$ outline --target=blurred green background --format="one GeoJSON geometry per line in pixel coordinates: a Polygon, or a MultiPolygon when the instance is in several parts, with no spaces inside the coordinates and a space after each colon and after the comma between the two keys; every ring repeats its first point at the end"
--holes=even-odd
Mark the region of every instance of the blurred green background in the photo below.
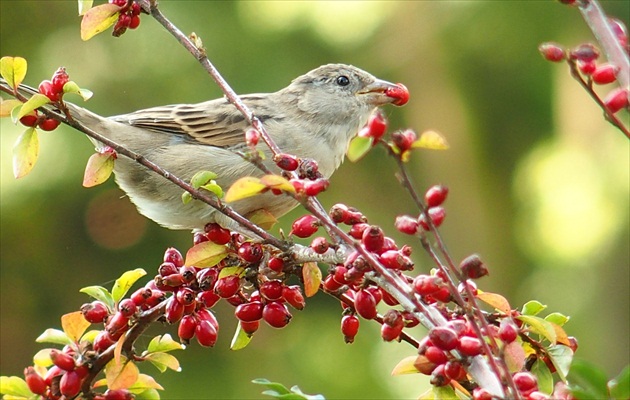
{"type": "MultiPolygon", "coordinates": [[[[238,93],[274,91],[285,86],[295,77],[322,64],[334,62],[352,63],[386,80],[405,83],[413,96],[405,108],[385,108],[392,128],[436,129],[444,134],[452,146],[447,152],[419,151],[410,164],[419,190],[440,182],[450,188],[443,234],[455,260],[477,251],[491,268],[491,276],[478,282],[482,290],[503,293],[515,308],[532,298],[573,317],[565,329],[581,341],[577,356],[601,365],[611,377],[629,362],[629,264],[629,141],[603,120],[597,106],[569,75],[566,65],[545,62],[536,49],[542,41],[555,41],[571,46],[594,40],[577,10],[552,1],[261,2],[162,1],[159,6],[185,33],[195,32],[202,38],[210,58],[238,93]]],[[[78,289],[97,284],[108,286],[125,270],[141,267],[153,275],[167,246],[187,249],[191,241],[190,233],[165,230],[139,216],[112,181],[89,191],[81,186],[84,165],[94,149],[82,135],[66,127],[41,135],[41,156],[31,175],[14,181],[11,170],[11,148],[20,131],[4,119],[1,126],[1,207],[0,375],[19,375],[42,346],[33,341],[47,327],[60,327],[59,317],[89,300],[78,289]]],[[[381,343],[376,324],[363,323],[355,345],[345,345],[339,331],[340,307],[335,300],[319,294],[282,331],[263,326],[247,349],[235,353],[228,349],[235,324],[230,305],[217,307],[222,329],[216,349],[201,349],[195,344],[179,355],[184,372],[156,376],[169,399],[260,397],[260,388],[248,382],[262,376],[333,398],[416,398],[428,384],[422,375],[391,377],[389,373],[400,358],[414,353],[407,344],[381,343]]],[[[106,116],[162,104],[196,102],[222,95],[218,88],[190,56],[147,15],[138,29],[115,39],[106,32],[85,43],[80,40],[76,1],[0,1],[0,55],[19,55],[30,61],[27,82],[35,86],[63,64],[77,83],[95,92],[87,107],[106,116]]],[[[413,244],[419,272],[431,268],[418,243],[394,233],[394,216],[416,211],[394,177],[394,163],[379,149],[357,164],[344,164],[321,199],[327,207],[339,201],[360,208],[373,223],[382,224],[399,243],[413,244]]],[[[630,1],[602,2],[608,13],[628,21],[630,1]]],[[[300,209],[281,220],[285,231],[300,209]]],[[[151,366],[143,366],[145,373],[158,374],[151,366]]],[[[154,331],[176,333],[171,326],[154,331]]]]}

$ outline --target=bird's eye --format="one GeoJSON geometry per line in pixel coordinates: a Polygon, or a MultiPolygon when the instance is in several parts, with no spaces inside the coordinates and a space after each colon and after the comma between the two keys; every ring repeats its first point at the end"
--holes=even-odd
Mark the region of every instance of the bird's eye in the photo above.
{"type": "Polygon", "coordinates": [[[336,84],[343,87],[343,86],[347,86],[350,82],[349,78],[347,76],[341,75],[336,78],[336,84]]]}

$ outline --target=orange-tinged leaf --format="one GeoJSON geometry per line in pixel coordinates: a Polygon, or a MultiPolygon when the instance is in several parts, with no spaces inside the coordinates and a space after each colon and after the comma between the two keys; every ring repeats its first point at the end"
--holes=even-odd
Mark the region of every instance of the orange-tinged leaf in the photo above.
{"type": "Polygon", "coordinates": [[[83,316],[82,311],[77,311],[72,313],[64,314],[61,318],[61,325],[63,330],[69,338],[75,342],[78,342],[81,337],[90,325],[90,324],[83,316]]]}
{"type": "Polygon", "coordinates": [[[185,266],[206,267],[211,267],[217,264],[227,256],[229,252],[226,246],[217,244],[209,241],[198,244],[190,248],[187,253],[185,259],[185,266]]]}
{"type": "Polygon", "coordinates": [[[303,278],[304,284],[304,292],[307,297],[311,297],[315,295],[319,289],[322,279],[322,275],[321,271],[316,262],[307,262],[303,264],[302,271],[303,278]]]}
{"type": "Polygon", "coordinates": [[[24,58],[20,57],[15,57],[5,56],[0,59],[0,74],[7,82],[10,86],[14,89],[22,82],[26,74],[27,70],[27,62],[24,58]]]}
{"type": "Polygon", "coordinates": [[[127,361],[126,360],[122,355],[122,348],[126,339],[127,335],[127,332],[124,332],[118,340],[114,349],[114,356],[113,360],[117,365],[121,365],[123,361],[127,361]]]}
{"type": "Polygon", "coordinates": [[[227,191],[224,200],[227,202],[231,202],[254,196],[259,194],[267,188],[267,186],[261,182],[260,178],[252,177],[243,177],[234,182],[231,187],[227,191]]]}
{"type": "Polygon", "coordinates": [[[138,394],[148,389],[155,389],[164,390],[164,388],[154,380],[154,378],[148,375],[144,374],[139,374],[137,381],[129,388],[130,392],[138,394]]]}
{"type": "Polygon", "coordinates": [[[114,4],[103,4],[89,9],[83,16],[81,23],[81,39],[86,41],[107,29],[117,21],[121,7],[114,4]]]}
{"type": "Polygon", "coordinates": [[[20,135],[13,148],[13,171],[15,178],[20,178],[27,175],[33,168],[38,158],[39,152],[39,143],[37,131],[33,128],[28,128],[20,135]]]}
{"type": "Polygon", "coordinates": [[[83,187],[92,187],[100,184],[106,181],[112,173],[114,168],[114,157],[112,154],[104,153],[94,153],[89,159],[85,170],[83,182],[83,187]]]}
{"type": "Polygon", "coordinates": [[[0,117],[10,117],[12,112],[14,108],[23,105],[21,104],[23,103],[18,100],[14,99],[0,99],[0,117]]]}
{"type": "Polygon", "coordinates": [[[369,137],[365,137],[355,136],[351,141],[348,148],[347,153],[347,157],[350,162],[355,162],[361,159],[372,147],[372,143],[373,139],[369,137]]]}
{"type": "Polygon", "coordinates": [[[51,102],[49,98],[42,94],[38,93],[33,95],[20,109],[15,119],[18,120],[24,116],[28,115],[38,108],[50,103],[51,102]]]}
{"type": "Polygon", "coordinates": [[[288,192],[295,193],[295,189],[291,183],[285,178],[279,175],[269,174],[271,175],[264,175],[259,181],[270,189],[275,189],[282,190],[288,192]]]}
{"type": "Polygon", "coordinates": [[[509,303],[507,299],[499,294],[487,292],[483,292],[480,290],[478,290],[477,298],[482,301],[500,311],[505,314],[511,314],[511,308],[509,303]]]}
{"type": "Polygon", "coordinates": [[[568,336],[563,328],[557,324],[550,322],[552,326],[554,329],[556,336],[556,343],[558,344],[562,344],[570,347],[571,343],[569,340],[568,336]]]}
{"type": "Polygon", "coordinates": [[[252,213],[247,215],[247,218],[253,223],[266,230],[270,230],[278,221],[273,214],[263,209],[259,209],[252,213]]]}
{"type": "Polygon", "coordinates": [[[446,140],[443,135],[436,131],[429,130],[422,133],[418,139],[412,144],[412,148],[422,148],[436,150],[444,150],[450,148],[446,140]]]}
{"type": "Polygon", "coordinates": [[[525,364],[527,356],[525,351],[522,346],[522,344],[517,341],[513,341],[512,343],[506,345],[503,351],[506,364],[510,372],[516,372],[521,370],[525,364]]]}
{"type": "Polygon", "coordinates": [[[115,360],[111,360],[105,367],[105,374],[108,388],[112,390],[123,389],[127,389],[136,383],[139,376],[139,371],[137,367],[134,363],[127,360],[123,360],[125,361],[117,364],[115,360]]]}
{"type": "Polygon", "coordinates": [[[419,373],[418,369],[414,365],[418,356],[408,356],[401,360],[394,368],[391,373],[392,377],[393,376],[408,374],[414,374],[419,373]]]}

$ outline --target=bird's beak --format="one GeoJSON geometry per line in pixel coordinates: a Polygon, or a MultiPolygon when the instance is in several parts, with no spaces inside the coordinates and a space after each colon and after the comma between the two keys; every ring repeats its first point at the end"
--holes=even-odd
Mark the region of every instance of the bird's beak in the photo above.
{"type": "Polygon", "coordinates": [[[409,98],[409,93],[406,87],[401,84],[395,84],[382,80],[377,79],[357,93],[367,97],[367,102],[375,106],[379,106],[391,103],[400,106],[406,104],[409,98]]]}

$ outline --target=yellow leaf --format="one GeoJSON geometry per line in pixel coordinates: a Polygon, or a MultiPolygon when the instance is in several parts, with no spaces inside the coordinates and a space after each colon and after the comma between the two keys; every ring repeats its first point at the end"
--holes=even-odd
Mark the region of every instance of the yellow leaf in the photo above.
{"type": "Polygon", "coordinates": [[[412,144],[412,148],[423,148],[437,150],[444,150],[450,148],[446,140],[443,135],[436,131],[429,130],[422,133],[418,139],[412,144]]]}
{"type": "Polygon", "coordinates": [[[259,209],[254,212],[247,215],[247,218],[253,223],[266,230],[270,230],[278,221],[273,214],[263,209],[259,209]]]}
{"type": "Polygon", "coordinates": [[[291,183],[285,178],[279,175],[275,175],[266,175],[261,178],[260,182],[270,189],[274,189],[281,190],[288,192],[295,193],[295,189],[291,183]]]}
{"type": "Polygon", "coordinates": [[[51,359],[50,355],[52,348],[47,348],[39,351],[33,356],[33,362],[35,366],[46,367],[50,367],[53,363],[51,359]]]}
{"type": "Polygon", "coordinates": [[[140,393],[148,389],[155,389],[164,390],[164,388],[154,380],[154,378],[148,375],[144,374],[139,374],[138,379],[129,389],[132,393],[140,393]]]}
{"type": "Polygon", "coordinates": [[[414,366],[417,356],[408,356],[401,360],[394,368],[391,373],[392,376],[407,374],[412,374],[419,373],[418,369],[414,366]]]}
{"type": "Polygon", "coordinates": [[[311,297],[315,295],[319,289],[322,279],[322,274],[316,262],[307,262],[303,264],[302,271],[303,278],[304,284],[304,292],[307,297],[311,297]]]}
{"type": "Polygon", "coordinates": [[[181,367],[177,358],[170,354],[162,352],[158,352],[156,353],[150,353],[144,357],[147,361],[151,362],[161,372],[165,372],[167,368],[169,368],[175,371],[181,371],[181,367]]]}
{"type": "Polygon", "coordinates": [[[78,342],[81,337],[90,324],[83,316],[82,311],[78,311],[66,314],[61,317],[61,325],[63,330],[73,342],[78,342]]]}
{"type": "Polygon", "coordinates": [[[487,292],[483,292],[480,290],[478,290],[477,298],[482,301],[500,311],[505,314],[511,314],[511,308],[507,299],[499,294],[487,292]]]}
{"type": "Polygon", "coordinates": [[[139,375],[139,371],[136,365],[132,362],[125,360],[121,363],[116,363],[115,360],[111,360],[105,367],[105,374],[108,388],[112,390],[123,389],[127,389],[137,382],[139,375]]]}
{"type": "Polygon", "coordinates": [[[4,100],[6,99],[0,99],[0,117],[10,117],[13,109],[18,106],[20,106],[23,104],[19,100],[13,99],[4,100]]]}
{"type": "Polygon", "coordinates": [[[137,269],[129,271],[124,272],[115,282],[112,289],[112,297],[115,303],[122,299],[127,292],[134,283],[143,276],[146,275],[146,271],[141,268],[137,268],[137,269]]]}
{"type": "Polygon", "coordinates": [[[225,195],[224,201],[231,202],[239,200],[260,194],[263,190],[267,189],[267,186],[261,182],[260,178],[250,177],[243,177],[234,182],[225,195]]]}
{"type": "Polygon", "coordinates": [[[90,9],[84,14],[81,23],[81,38],[84,42],[107,29],[117,21],[121,7],[114,4],[104,4],[97,6],[90,9]]]}
{"type": "Polygon", "coordinates": [[[13,171],[16,179],[27,175],[33,168],[38,158],[39,152],[39,143],[37,131],[33,128],[29,128],[20,135],[13,148],[13,171]]]}
{"type": "Polygon", "coordinates": [[[185,266],[206,267],[211,267],[216,265],[228,255],[228,250],[226,246],[217,244],[209,241],[198,244],[190,248],[187,252],[185,259],[185,266]]]}
{"type": "Polygon", "coordinates": [[[112,173],[114,168],[114,157],[112,154],[104,153],[94,153],[89,159],[84,173],[83,186],[86,187],[91,187],[96,186],[106,181],[112,173]]]}
{"type": "Polygon", "coordinates": [[[0,74],[14,90],[24,79],[27,71],[27,62],[24,58],[20,57],[15,57],[5,56],[0,59],[0,74]]]}
{"type": "Polygon", "coordinates": [[[233,266],[231,267],[226,267],[221,269],[218,276],[218,279],[233,275],[241,276],[245,270],[246,269],[240,266],[233,266]]]}

